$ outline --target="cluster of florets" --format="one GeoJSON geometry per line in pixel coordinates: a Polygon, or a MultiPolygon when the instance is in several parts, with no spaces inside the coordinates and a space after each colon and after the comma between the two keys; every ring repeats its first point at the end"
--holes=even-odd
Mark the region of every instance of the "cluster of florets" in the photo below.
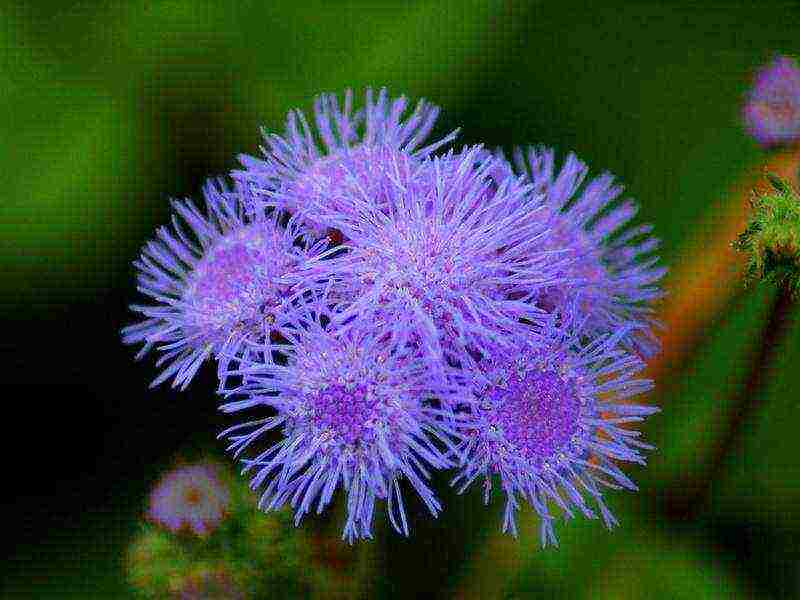
{"type": "Polygon", "coordinates": [[[389,521],[402,534],[410,531],[402,489],[410,487],[434,516],[443,508],[428,482],[435,471],[454,469],[460,490],[482,478],[487,501],[495,477],[508,499],[504,528],[515,533],[514,514],[521,498],[541,517],[542,543],[555,543],[552,509],[615,523],[602,495],[605,488],[635,487],[616,465],[621,461],[643,463],[642,443],[628,426],[656,410],[625,401],[650,388],[651,382],[634,378],[657,347],[652,313],[662,272],[648,225],[631,225],[637,207],[607,173],[587,182],[588,167],[571,153],[559,171],[551,149],[517,150],[515,165],[479,146],[444,151],[457,132],[425,146],[439,109],[422,101],[408,116],[406,98],[390,99],[384,89],[375,98],[368,90],[363,108],[354,112],[350,91],[341,107],[334,95],[321,95],[315,103],[315,130],[300,111],[290,112],[285,136],[266,134],[261,158],[243,157],[229,187],[207,186],[205,215],[189,203],[175,205],[188,230],[177,220],[146,247],[139,262],[140,288],[156,305],[134,307],[147,318],[125,330],[126,339],[160,351],[165,369],[157,379],[185,387],[205,359],[217,360],[223,412],[255,415],[223,432],[234,454],[253,475],[252,488],[263,487],[260,506],[268,510],[291,504],[298,521],[310,511],[322,512],[341,487],[346,497],[345,539],[371,537],[375,506],[385,502],[389,521]]]}

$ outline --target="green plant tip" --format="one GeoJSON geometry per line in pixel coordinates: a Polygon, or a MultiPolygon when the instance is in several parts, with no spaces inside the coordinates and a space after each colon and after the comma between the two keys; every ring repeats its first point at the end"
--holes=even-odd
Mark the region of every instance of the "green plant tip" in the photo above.
{"type": "Polygon", "coordinates": [[[769,281],[789,287],[795,297],[800,296],[800,196],[788,181],[772,174],[767,175],[773,190],[763,195],[755,195],[751,201],[752,213],[745,231],[739,235],[733,246],[737,250],[748,253],[747,277],[752,281],[769,281]]]}

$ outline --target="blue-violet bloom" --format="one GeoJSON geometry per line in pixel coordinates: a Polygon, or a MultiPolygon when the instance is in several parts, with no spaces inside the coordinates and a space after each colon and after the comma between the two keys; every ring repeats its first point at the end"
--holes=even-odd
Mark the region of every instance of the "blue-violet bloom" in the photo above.
{"type": "Polygon", "coordinates": [[[344,330],[331,327],[332,317],[322,300],[300,321],[301,325],[285,333],[287,345],[280,346],[283,360],[242,365],[244,382],[237,395],[243,397],[223,405],[222,411],[267,410],[270,416],[229,428],[219,436],[228,438],[235,457],[279,427],[281,439],[253,458],[244,460],[245,472],[254,471],[251,488],[265,487],[259,505],[264,510],[275,510],[288,503],[294,508],[297,523],[315,507],[318,514],[329,504],[339,486],[346,494],[347,516],[342,539],[370,538],[376,500],[386,500],[389,520],[396,530],[408,536],[408,525],[400,484],[407,481],[435,517],[442,507],[426,482],[430,470],[453,466],[447,454],[453,451],[457,436],[438,403],[456,394],[459,388],[435,376],[424,359],[408,340],[392,339],[366,320],[344,330]]]}
{"type": "MultiPolygon", "coordinates": [[[[283,227],[280,213],[251,212],[243,206],[240,193],[209,181],[204,188],[206,212],[202,212],[190,201],[174,202],[173,228],[160,227],[156,239],[146,244],[138,261],[134,263],[138,271],[138,290],[154,301],[155,305],[133,305],[132,309],[146,318],[123,329],[123,340],[130,344],[143,343],[138,359],[154,347],[162,353],[156,365],[165,367],[152,386],[174,377],[174,386],[186,387],[206,358],[218,358],[220,376],[230,368],[230,363],[248,354],[265,355],[269,359],[268,343],[271,332],[276,329],[276,314],[290,311],[292,302],[290,284],[281,280],[309,258],[325,251],[325,241],[307,247],[302,243],[309,235],[293,218],[283,227]]],[[[220,387],[224,386],[225,378],[221,377],[220,387]]]]}
{"type": "Polygon", "coordinates": [[[579,326],[573,328],[573,318],[559,319],[561,325],[555,326],[555,316],[540,334],[522,333],[517,340],[517,352],[486,355],[466,375],[472,386],[471,411],[463,415],[461,427],[465,440],[460,448],[461,468],[453,483],[462,492],[479,478],[483,479],[484,499],[488,503],[491,496],[493,477],[497,476],[506,498],[503,529],[516,535],[515,513],[521,499],[527,501],[539,515],[542,546],[557,543],[549,504],[557,506],[568,519],[577,512],[588,518],[598,517],[586,498],[592,499],[609,529],[618,523],[603,499],[603,488],[636,490],[636,486],[615,463],[621,461],[645,464],[640,450],[653,448],[638,439],[640,433],[625,426],[657,411],[656,407],[622,403],[625,399],[649,390],[653,382],[633,377],[644,367],[640,358],[619,348],[619,341],[627,333],[625,328],[582,344],[579,326]]]}
{"type": "Polygon", "coordinates": [[[631,221],[638,211],[638,205],[631,199],[617,202],[623,190],[610,173],[603,173],[584,184],[589,170],[587,165],[570,152],[559,171],[555,168],[554,150],[543,147],[530,147],[526,151],[518,147],[515,152],[515,162],[518,172],[531,180],[536,197],[543,197],[547,212],[546,220],[550,234],[542,240],[548,248],[563,250],[571,260],[565,263],[560,281],[543,291],[537,299],[537,305],[548,311],[558,311],[572,305],[572,299],[580,292],[579,314],[588,317],[586,332],[590,334],[606,334],[627,326],[628,333],[623,339],[624,345],[646,357],[652,356],[660,347],[652,329],[655,325],[652,303],[663,294],[658,284],[666,271],[655,254],[660,240],[650,235],[652,228],[650,224],[631,225],[631,221]]]}
{"type": "Polygon", "coordinates": [[[393,177],[391,165],[385,165],[383,188],[389,201],[384,207],[376,206],[366,190],[344,186],[339,193],[348,194],[354,213],[328,215],[331,223],[346,236],[337,256],[324,260],[310,259],[300,276],[307,280],[297,286],[319,286],[321,282],[334,282],[343,312],[336,319],[353,323],[365,320],[388,328],[396,338],[411,334],[416,343],[443,366],[446,357],[460,363],[469,352],[480,352],[485,344],[504,345],[509,337],[505,334],[522,320],[535,321],[546,314],[531,300],[564,278],[566,251],[547,243],[546,207],[532,199],[530,186],[517,177],[507,177],[498,187],[490,176],[496,159],[487,158],[479,145],[456,154],[452,152],[423,162],[416,171],[421,178],[434,182],[432,186],[409,186],[393,177]]]}

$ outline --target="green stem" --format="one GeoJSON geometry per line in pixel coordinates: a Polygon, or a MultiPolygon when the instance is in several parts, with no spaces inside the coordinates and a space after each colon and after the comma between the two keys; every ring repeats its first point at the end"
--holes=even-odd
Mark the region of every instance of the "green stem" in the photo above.
{"type": "Polygon", "coordinates": [[[771,308],[767,322],[751,363],[751,367],[744,385],[738,390],[728,404],[730,410],[723,416],[725,434],[715,445],[709,458],[700,469],[688,473],[672,485],[664,500],[664,512],[674,520],[692,520],[705,505],[708,500],[711,487],[723,472],[727,461],[739,448],[746,424],[761,406],[761,394],[765,378],[774,359],[776,350],[782,345],[791,324],[792,310],[794,304],[791,287],[785,283],[780,286],[771,308]]]}

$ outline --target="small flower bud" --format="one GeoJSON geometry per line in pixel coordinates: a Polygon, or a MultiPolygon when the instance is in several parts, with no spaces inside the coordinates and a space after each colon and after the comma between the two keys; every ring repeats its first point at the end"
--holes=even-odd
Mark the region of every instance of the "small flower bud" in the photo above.
{"type": "Polygon", "coordinates": [[[745,230],[732,245],[736,250],[749,253],[747,272],[749,278],[753,280],[770,280],[789,287],[796,295],[800,290],[800,198],[789,182],[770,174],[768,178],[774,190],[763,195],[754,195],[751,203],[753,210],[750,220],[745,230]]]}

